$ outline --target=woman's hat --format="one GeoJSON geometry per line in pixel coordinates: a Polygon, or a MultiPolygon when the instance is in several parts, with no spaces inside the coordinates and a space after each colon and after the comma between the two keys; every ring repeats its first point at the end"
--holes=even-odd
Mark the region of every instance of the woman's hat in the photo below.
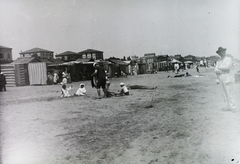
{"type": "Polygon", "coordinates": [[[226,48],[219,47],[217,51],[215,52],[218,53],[224,51],[226,51],[226,48]]]}

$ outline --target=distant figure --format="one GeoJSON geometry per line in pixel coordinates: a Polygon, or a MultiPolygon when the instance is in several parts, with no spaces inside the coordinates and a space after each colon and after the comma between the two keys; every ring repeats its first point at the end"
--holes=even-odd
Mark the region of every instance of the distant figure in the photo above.
{"type": "Polygon", "coordinates": [[[0,75],[0,92],[2,92],[2,90],[6,91],[6,84],[7,84],[5,75],[1,72],[0,75]]]}
{"type": "Polygon", "coordinates": [[[65,84],[62,85],[61,93],[61,97],[67,98],[65,97],[71,97],[71,94],[70,96],[69,91],[74,87],[71,86],[68,88],[67,89],[65,84]]]}
{"type": "Polygon", "coordinates": [[[179,65],[180,64],[176,63],[174,65],[175,74],[178,74],[179,70],[179,65]]]}
{"type": "Polygon", "coordinates": [[[185,75],[186,76],[191,76],[191,73],[190,75],[187,71],[185,75]]]}
{"type": "Polygon", "coordinates": [[[182,73],[185,69],[185,63],[184,62],[182,63],[181,64],[182,73]]]}
{"type": "Polygon", "coordinates": [[[196,69],[197,73],[199,73],[200,75],[199,66],[197,64],[196,69]]]}
{"type": "Polygon", "coordinates": [[[82,82],[79,86],[79,87],[76,93],[74,94],[77,96],[82,96],[86,94],[85,84],[83,83],[82,82]]]}
{"type": "Polygon", "coordinates": [[[132,75],[137,75],[137,72],[134,70],[132,70],[132,75]]]}
{"type": "Polygon", "coordinates": [[[64,85],[62,84],[67,84],[68,83],[67,80],[67,74],[64,72],[62,72],[62,80],[61,84],[64,85]]]}
{"type": "Polygon", "coordinates": [[[169,74],[167,78],[175,78],[181,77],[185,77],[192,76],[187,72],[184,74],[179,74],[175,75],[172,77],[171,77],[169,74]]]}
{"type": "Polygon", "coordinates": [[[53,75],[49,72],[48,71],[47,80],[47,85],[52,85],[53,83],[53,75]]]}
{"type": "Polygon", "coordinates": [[[231,57],[227,56],[226,55],[226,49],[221,47],[220,46],[216,52],[221,58],[217,61],[215,68],[215,72],[218,78],[219,82],[221,85],[226,99],[228,104],[228,109],[234,111],[232,112],[236,112],[235,102],[234,102],[231,91],[232,91],[231,88],[233,81],[230,74],[232,66],[232,61],[231,57]]]}
{"type": "Polygon", "coordinates": [[[121,72],[121,76],[126,77],[127,79],[127,74],[122,71],[121,72]]]}
{"type": "Polygon", "coordinates": [[[54,71],[53,82],[55,84],[57,84],[59,79],[59,77],[57,73],[55,72],[54,71]]]}
{"type": "Polygon", "coordinates": [[[70,83],[72,82],[71,75],[70,73],[67,73],[67,82],[70,83]]]}
{"type": "Polygon", "coordinates": [[[166,63],[165,68],[165,72],[168,72],[168,65],[166,63]]]}
{"type": "Polygon", "coordinates": [[[61,83],[62,81],[62,71],[60,70],[58,70],[58,74],[59,80],[58,78],[58,83],[61,83]]]}

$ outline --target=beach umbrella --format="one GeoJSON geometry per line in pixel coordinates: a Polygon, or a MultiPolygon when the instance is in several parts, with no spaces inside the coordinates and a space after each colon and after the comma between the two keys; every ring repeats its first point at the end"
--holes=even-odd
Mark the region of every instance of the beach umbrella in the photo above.
{"type": "Polygon", "coordinates": [[[194,62],[190,61],[186,61],[183,63],[188,64],[192,64],[194,62]]]}
{"type": "Polygon", "coordinates": [[[181,63],[181,62],[175,59],[174,59],[170,62],[173,63],[181,63]]]}

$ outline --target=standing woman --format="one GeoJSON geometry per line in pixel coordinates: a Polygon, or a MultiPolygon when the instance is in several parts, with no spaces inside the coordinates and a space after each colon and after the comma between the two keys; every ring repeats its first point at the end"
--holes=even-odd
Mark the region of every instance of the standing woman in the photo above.
{"type": "Polygon", "coordinates": [[[101,92],[100,88],[102,88],[104,93],[104,98],[108,97],[107,96],[106,85],[106,75],[105,71],[103,67],[100,67],[98,63],[94,63],[93,66],[95,69],[94,73],[90,76],[93,76],[91,77],[96,76],[97,80],[96,88],[97,90],[98,98],[101,98],[101,92]]]}
{"type": "Polygon", "coordinates": [[[217,61],[215,69],[215,72],[221,85],[228,104],[228,109],[234,111],[232,112],[236,112],[236,108],[235,105],[231,92],[231,88],[233,81],[232,77],[231,77],[230,73],[232,66],[232,61],[231,57],[227,56],[226,55],[226,48],[219,47],[217,51],[216,52],[220,57],[221,58],[217,61]]]}

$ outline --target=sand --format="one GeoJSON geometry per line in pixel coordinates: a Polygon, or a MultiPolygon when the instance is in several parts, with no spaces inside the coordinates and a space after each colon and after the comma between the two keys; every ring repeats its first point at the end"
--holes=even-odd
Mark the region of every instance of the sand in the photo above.
{"type": "MultiPolygon", "coordinates": [[[[130,90],[130,96],[115,97],[104,99],[97,99],[96,89],[91,87],[90,81],[84,81],[88,95],[78,97],[60,98],[61,85],[41,86],[8,87],[6,92],[0,92],[1,122],[1,160],[3,164],[189,164],[216,164],[236,163],[240,162],[240,110],[235,113],[223,110],[225,104],[220,85],[216,84],[216,77],[212,69],[199,68],[203,77],[166,78],[169,74],[173,77],[174,73],[159,72],[155,74],[148,74],[111,79],[111,90],[116,91],[120,89],[119,82],[132,85],[158,86],[153,90],[130,90]]],[[[238,109],[240,109],[240,84],[236,82],[233,86],[233,93],[238,109]]],[[[76,91],[80,82],[68,84],[73,86],[72,94],[76,91]]],[[[197,74],[195,69],[188,70],[193,76],[197,74]]]]}

